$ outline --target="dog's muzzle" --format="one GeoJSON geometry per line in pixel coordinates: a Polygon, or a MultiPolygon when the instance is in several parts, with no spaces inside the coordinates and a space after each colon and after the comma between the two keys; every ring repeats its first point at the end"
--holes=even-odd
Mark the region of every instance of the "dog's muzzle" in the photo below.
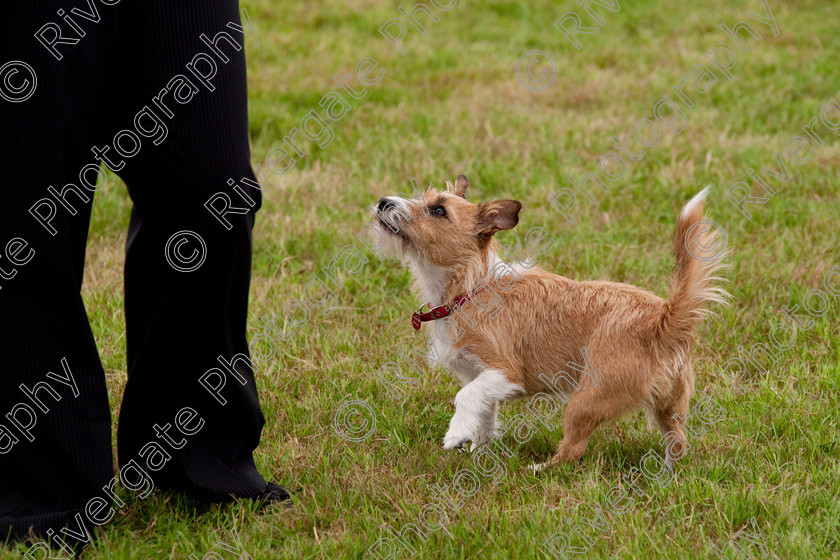
{"type": "Polygon", "coordinates": [[[386,198],[381,198],[377,205],[377,210],[379,214],[386,212],[387,210],[396,206],[394,202],[389,200],[386,198]]]}
{"type": "Polygon", "coordinates": [[[405,237],[399,225],[401,221],[406,221],[411,218],[405,215],[405,211],[395,202],[387,198],[381,198],[375,208],[374,212],[379,221],[393,233],[400,236],[405,237]]]}

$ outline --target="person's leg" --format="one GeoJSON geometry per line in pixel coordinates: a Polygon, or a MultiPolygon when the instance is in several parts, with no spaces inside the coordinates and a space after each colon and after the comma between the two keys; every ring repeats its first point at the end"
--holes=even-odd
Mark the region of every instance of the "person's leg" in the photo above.
{"type": "Polygon", "coordinates": [[[43,25],[58,19],[59,2],[14,3],[4,7],[4,19],[15,22],[0,33],[0,188],[0,542],[32,533],[43,537],[50,527],[58,535],[63,524],[78,532],[76,516],[113,476],[110,417],[105,380],[81,296],[86,239],[93,192],[82,186],[78,173],[87,165],[92,165],[82,177],[95,189],[97,162],[90,150],[96,142],[109,65],[106,58],[109,23],[104,20],[78,44],[56,46],[63,58],[59,60],[32,35],[43,25]],[[38,76],[33,79],[26,67],[7,62],[24,61],[38,76]],[[33,95],[25,100],[27,79],[35,87],[33,95]]]}
{"type": "MultiPolygon", "coordinates": [[[[254,212],[259,206],[261,193],[242,182],[242,178],[256,181],[250,165],[243,33],[237,30],[240,14],[236,0],[143,1],[118,5],[123,28],[119,53],[124,77],[125,113],[112,132],[140,123],[147,132],[137,154],[112,161],[126,182],[134,204],[128,237],[125,276],[128,366],[128,381],[121,409],[118,430],[118,453],[120,465],[133,459],[150,470],[157,486],[185,491],[214,500],[257,497],[266,490],[266,482],[255,467],[253,457],[264,423],[248,355],[246,324],[251,261],[251,234],[254,212]],[[238,183],[254,204],[247,214],[228,215],[230,230],[212,216],[203,204],[216,192],[225,190],[240,208],[249,206],[227,183],[228,178],[238,183]],[[150,447],[142,460],[143,448],[153,441],[171,458],[154,463],[150,447]],[[183,410],[185,415],[198,415],[181,431],[175,419],[183,410]],[[199,381],[208,372],[205,382],[215,387],[225,380],[217,399],[199,381]],[[205,83],[188,70],[188,64],[200,74],[216,74],[205,83]],[[211,48],[200,39],[202,34],[217,45],[211,48]],[[134,119],[145,106],[147,115],[134,119]],[[235,361],[233,369],[220,363],[235,361]],[[168,429],[168,436],[156,434],[168,429]]],[[[127,138],[123,153],[132,147],[127,138]]]]}

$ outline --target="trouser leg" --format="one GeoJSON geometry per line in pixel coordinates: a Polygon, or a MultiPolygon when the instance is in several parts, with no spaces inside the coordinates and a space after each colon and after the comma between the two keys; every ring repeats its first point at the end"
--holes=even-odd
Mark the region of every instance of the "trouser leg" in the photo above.
{"type": "Polygon", "coordinates": [[[4,19],[15,22],[0,33],[0,67],[10,61],[25,61],[38,77],[34,78],[21,66],[16,74],[9,74],[10,65],[0,76],[6,97],[22,94],[27,80],[37,80],[33,96],[19,102],[0,99],[0,293],[0,536],[23,536],[31,529],[42,536],[49,527],[57,530],[72,519],[113,476],[110,419],[105,379],[80,293],[93,192],[82,183],[97,189],[96,161],[89,150],[101,132],[100,118],[106,95],[101,86],[107,81],[109,26],[103,23],[77,45],[59,45],[63,58],[59,62],[32,34],[57,16],[58,2],[15,3],[4,7],[4,19]]]}
{"type": "MultiPolygon", "coordinates": [[[[161,0],[119,4],[120,17],[133,24],[122,35],[120,55],[125,72],[126,112],[112,131],[129,126],[144,107],[158,119],[159,132],[140,137],[143,144],[136,155],[113,162],[128,186],[133,202],[125,268],[128,380],[118,426],[118,454],[121,465],[133,459],[150,470],[156,484],[221,499],[229,495],[254,498],[266,488],[266,482],[255,468],[253,456],[264,422],[248,357],[246,324],[251,261],[251,235],[254,213],[260,203],[259,191],[242,182],[242,178],[256,181],[250,163],[243,35],[227,24],[241,22],[237,1],[225,0],[172,2],[161,0]],[[228,186],[228,178],[239,184],[254,204],[247,214],[228,215],[230,230],[212,216],[203,204],[216,192],[225,191],[243,208],[248,204],[228,186]],[[216,75],[205,83],[187,70],[190,61],[204,74],[210,74],[210,59],[216,75]],[[152,448],[159,445],[170,458],[162,465],[151,462],[152,448]],[[206,381],[215,386],[225,379],[216,399],[199,381],[209,371],[206,381]],[[182,431],[176,418],[181,411],[187,416],[196,415],[182,431]],[[215,50],[200,40],[202,34],[216,41],[215,50]],[[183,89],[160,92],[168,85],[179,84],[183,89]]],[[[146,130],[154,130],[153,117],[141,118],[146,130]]]]}

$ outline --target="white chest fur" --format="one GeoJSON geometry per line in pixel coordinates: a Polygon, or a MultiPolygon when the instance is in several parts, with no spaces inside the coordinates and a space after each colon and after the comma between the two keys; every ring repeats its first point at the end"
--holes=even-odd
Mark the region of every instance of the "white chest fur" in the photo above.
{"type": "MultiPolygon", "coordinates": [[[[486,368],[476,356],[460,350],[454,345],[446,341],[443,336],[438,336],[434,325],[428,325],[427,339],[429,343],[429,362],[431,366],[438,365],[447,369],[454,373],[464,386],[474,379],[486,368]]],[[[444,329],[440,329],[439,334],[443,334],[444,329]]]]}

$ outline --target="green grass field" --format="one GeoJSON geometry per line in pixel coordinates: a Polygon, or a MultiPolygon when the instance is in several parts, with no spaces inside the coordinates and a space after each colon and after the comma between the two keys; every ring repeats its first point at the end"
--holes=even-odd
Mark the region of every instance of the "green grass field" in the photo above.
{"type": "MultiPolygon", "coordinates": [[[[282,313],[289,301],[304,299],[304,286],[318,274],[337,295],[336,309],[328,314],[312,306],[309,320],[261,366],[256,378],[267,422],[256,458],[261,472],[295,491],[294,505],[258,514],[246,503],[200,510],[180,496],[159,492],[142,501],[123,489],[126,502],[85,558],[236,558],[239,554],[213,545],[239,534],[243,558],[377,558],[369,549],[407,524],[438,523],[443,510],[447,523],[406,536],[393,558],[553,558],[543,543],[562,530],[590,558],[711,558],[733,538],[751,558],[840,558],[840,295],[830,294],[822,279],[840,260],[840,140],[819,121],[812,129],[824,141],[802,165],[791,162],[785,147],[831,99],[840,100],[840,6],[826,0],[768,0],[780,33],[746,15],[764,13],[760,0],[673,2],[622,2],[617,13],[592,3],[605,25],[597,34],[579,34],[579,51],[553,24],[566,12],[577,11],[585,27],[595,23],[576,2],[461,2],[424,23],[426,35],[408,25],[400,54],[377,30],[398,13],[400,2],[247,0],[246,6],[261,43],[247,45],[252,160],[256,167],[303,117],[337,86],[332,75],[353,73],[358,60],[372,57],[386,73],[340,120],[330,123],[335,138],[328,146],[300,139],[306,155],[285,175],[267,173],[263,207],[257,214],[248,336],[266,332],[261,316],[282,313]],[[727,233],[731,303],[703,324],[695,351],[696,397],[716,402],[723,414],[711,425],[688,419],[695,434],[673,477],[656,481],[638,473],[639,463],[650,450],[662,453],[658,432],[648,432],[641,413],[597,430],[581,463],[532,474],[524,467],[551,457],[563,431],[541,428],[525,443],[502,437],[512,454],[490,467],[469,454],[443,451],[442,444],[459,384],[447,371],[424,365],[418,382],[399,386],[404,398],[395,398],[374,375],[379,368],[424,343],[408,322],[416,306],[406,271],[393,262],[380,262],[354,237],[370,219],[368,207],[381,196],[411,191],[410,180],[438,186],[464,172],[471,180],[471,201],[513,197],[523,203],[518,229],[497,236],[503,243],[522,242],[529,228],[543,227],[555,242],[538,260],[543,268],[574,279],[607,279],[630,283],[664,296],[672,264],[671,237],[680,207],[705,185],[713,185],[707,211],[727,233]],[[614,149],[611,137],[632,134],[637,120],[654,118],[653,107],[697,65],[705,63],[718,79],[705,94],[694,91],[693,80],[682,90],[691,100],[680,135],[664,127],[660,139],[604,193],[596,190],[597,206],[578,196],[574,226],[548,201],[552,193],[598,168],[599,157],[614,149]],[[725,362],[760,343],[770,344],[775,324],[795,325],[780,309],[797,305],[800,321],[812,320],[764,371],[750,364],[740,394],[722,371],[725,362]],[[767,179],[775,193],[766,204],[748,204],[749,220],[724,195],[731,184],[750,181],[747,169],[777,168],[777,152],[786,164],[790,180],[767,179]],[[718,26],[749,20],[762,39],[749,39],[726,79],[705,55],[717,42],[732,41],[718,26]],[[540,93],[521,88],[514,71],[520,55],[540,49],[555,60],[556,80],[540,93]],[[369,260],[338,284],[321,271],[348,243],[360,247],[369,260]],[[334,420],[344,404],[359,400],[368,404],[348,420],[360,427],[361,441],[351,441],[336,431],[334,420]],[[822,288],[830,308],[819,317],[802,310],[807,291],[822,288]],[[466,469],[479,484],[467,498],[452,491],[453,477],[466,469]],[[610,490],[635,488],[623,514],[607,510],[610,490]],[[601,506],[606,520],[600,527],[585,524],[601,506]]],[[[131,203],[123,185],[116,180],[94,200],[84,294],[108,380],[115,433],[126,376],[121,270],[131,203]]],[[[527,412],[524,401],[502,405],[502,421],[527,412]]],[[[25,546],[0,549],[1,558],[21,558],[25,546]]],[[[826,110],[827,122],[840,122],[840,110],[826,110]]],[[[548,67],[544,60],[531,68],[535,74],[548,67]]],[[[254,347],[268,353],[266,340],[254,347]]]]}

